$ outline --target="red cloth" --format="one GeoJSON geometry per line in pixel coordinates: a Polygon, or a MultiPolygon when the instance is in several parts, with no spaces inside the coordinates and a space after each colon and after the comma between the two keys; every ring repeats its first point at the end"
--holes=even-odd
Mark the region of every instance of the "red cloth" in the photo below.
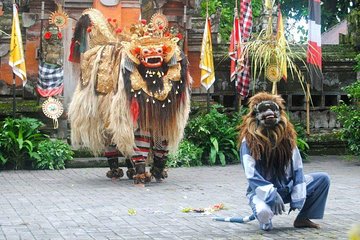
{"type": "Polygon", "coordinates": [[[321,6],[319,0],[309,0],[309,26],[308,35],[309,33],[308,40],[307,60],[309,71],[309,76],[312,88],[318,90],[316,91],[321,91],[323,88],[322,62],[321,36],[321,6]]]}
{"type": "Polygon", "coordinates": [[[242,67],[241,50],[241,41],[240,24],[240,20],[237,15],[237,13],[235,13],[232,32],[231,34],[230,41],[229,54],[231,66],[230,67],[230,80],[238,82],[240,78],[240,72],[242,67]]]}

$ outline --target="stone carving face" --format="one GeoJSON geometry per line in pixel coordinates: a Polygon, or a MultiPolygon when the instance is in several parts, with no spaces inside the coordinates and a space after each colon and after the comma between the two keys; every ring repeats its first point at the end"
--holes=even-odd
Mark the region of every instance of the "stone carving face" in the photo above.
{"type": "Polygon", "coordinates": [[[43,61],[44,61],[51,64],[62,65],[62,34],[59,30],[55,25],[48,25],[43,32],[42,38],[43,44],[42,55],[43,61]]]}

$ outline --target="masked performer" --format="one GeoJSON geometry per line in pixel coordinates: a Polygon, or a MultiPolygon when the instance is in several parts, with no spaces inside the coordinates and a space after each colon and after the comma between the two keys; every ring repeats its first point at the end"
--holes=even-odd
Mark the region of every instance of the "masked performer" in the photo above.
{"type": "Polygon", "coordinates": [[[118,157],[120,153],[129,159],[127,175],[137,183],[142,183],[150,181],[150,175],[159,181],[167,176],[165,169],[166,160],[169,151],[175,151],[183,135],[184,128],[187,121],[190,108],[190,90],[191,78],[188,71],[188,61],[178,45],[179,39],[175,33],[167,32],[167,19],[162,15],[157,15],[148,25],[144,19],[138,24],[132,25],[128,31],[124,31],[116,26],[115,21],[106,20],[97,9],[88,9],[83,14],[76,26],[70,54],[70,61],[81,62],[81,78],[69,107],[69,116],[72,134],[71,138],[73,146],[80,146],[89,148],[97,155],[104,153],[108,158],[111,171],[107,173],[107,177],[120,177],[124,174],[118,166],[118,157]],[[146,164],[149,153],[154,161],[150,170],[151,174],[146,172],[146,164]]]}
{"type": "Polygon", "coordinates": [[[319,228],[319,225],[314,223],[309,219],[322,219],[323,217],[330,183],[329,176],[325,173],[314,173],[304,176],[302,159],[296,144],[296,133],[294,128],[287,118],[284,109],[284,100],[279,96],[263,92],[255,95],[249,100],[249,113],[244,117],[242,125],[240,127],[239,142],[241,142],[240,153],[241,159],[249,185],[247,192],[247,196],[254,215],[260,224],[260,229],[265,230],[272,230],[272,219],[274,215],[282,214],[285,210],[284,204],[290,203],[289,213],[294,210],[300,211],[294,222],[294,227],[301,227],[319,228]]]}

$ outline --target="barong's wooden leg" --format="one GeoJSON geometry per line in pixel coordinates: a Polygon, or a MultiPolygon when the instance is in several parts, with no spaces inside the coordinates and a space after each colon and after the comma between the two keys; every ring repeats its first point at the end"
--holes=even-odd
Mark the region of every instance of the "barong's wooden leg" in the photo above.
{"type": "Polygon", "coordinates": [[[133,177],[135,185],[136,184],[144,184],[151,181],[151,175],[147,172],[146,171],[146,163],[143,161],[139,161],[135,162],[135,169],[136,173],[133,177]]]}
{"type": "Polygon", "coordinates": [[[110,169],[106,174],[107,177],[110,178],[120,178],[124,176],[123,170],[120,168],[119,167],[118,158],[116,157],[109,157],[108,160],[108,162],[110,169]]]}
{"type": "Polygon", "coordinates": [[[126,172],[126,174],[128,178],[129,179],[133,179],[133,178],[136,173],[135,168],[134,170],[134,166],[131,160],[132,159],[126,158],[126,165],[128,169],[126,172]]]}
{"type": "Polygon", "coordinates": [[[164,179],[168,177],[167,170],[165,169],[166,165],[167,158],[166,156],[160,157],[154,156],[153,162],[153,166],[151,167],[150,171],[152,175],[156,180],[157,182],[161,182],[164,179]]]}

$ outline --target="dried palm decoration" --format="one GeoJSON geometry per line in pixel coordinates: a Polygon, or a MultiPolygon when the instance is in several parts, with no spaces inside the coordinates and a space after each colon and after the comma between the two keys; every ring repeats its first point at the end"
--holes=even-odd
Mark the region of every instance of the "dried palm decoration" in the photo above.
{"type": "Polygon", "coordinates": [[[285,37],[280,7],[278,9],[278,14],[277,31],[273,31],[273,14],[272,14],[274,2],[273,0],[265,0],[265,11],[269,12],[268,19],[268,23],[266,27],[260,31],[258,35],[248,42],[244,43],[244,47],[243,52],[245,56],[247,55],[251,57],[253,77],[253,79],[258,79],[263,74],[267,79],[273,83],[272,93],[277,95],[277,89],[276,84],[283,78],[286,82],[287,78],[287,69],[289,69],[293,79],[297,78],[299,81],[304,91],[305,91],[304,84],[304,77],[298,66],[294,62],[295,59],[303,63],[306,68],[306,65],[303,59],[305,55],[300,53],[296,53],[291,50],[285,37]]]}

